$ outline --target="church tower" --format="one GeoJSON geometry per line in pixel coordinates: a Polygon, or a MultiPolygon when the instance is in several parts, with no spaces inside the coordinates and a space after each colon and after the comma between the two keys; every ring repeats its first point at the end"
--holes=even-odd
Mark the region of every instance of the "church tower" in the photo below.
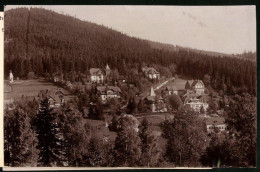
{"type": "Polygon", "coordinates": [[[14,77],[12,71],[10,69],[9,78],[9,82],[12,83],[13,83],[13,79],[14,77]]]}
{"type": "Polygon", "coordinates": [[[154,91],[153,87],[151,87],[150,96],[156,96],[155,92],[154,91]]]}
{"type": "Polygon", "coordinates": [[[109,74],[110,76],[111,70],[108,65],[107,63],[105,70],[106,75],[108,78],[109,74]]]}

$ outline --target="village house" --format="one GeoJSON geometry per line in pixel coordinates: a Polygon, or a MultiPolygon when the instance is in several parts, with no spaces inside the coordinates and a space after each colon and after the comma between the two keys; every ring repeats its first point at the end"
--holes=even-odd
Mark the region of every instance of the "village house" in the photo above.
{"type": "Polygon", "coordinates": [[[178,91],[176,87],[177,86],[167,86],[163,91],[162,89],[162,94],[165,96],[169,96],[174,94],[178,95],[178,91]]]}
{"type": "Polygon", "coordinates": [[[186,82],[185,89],[187,90],[191,90],[195,91],[196,94],[204,94],[205,87],[204,86],[204,82],[203,84],[202,80],[189,80],[186,82]]]}
{"type": "Polygon", "coordinates": [[[162,89],[162,95],[165,96],[169,96],[174,94],[179,95],[182,99],[184,105],[188,105],[197,112],[201,112],[202,107],[205,113],[206,112],[208,108],[208,101],[209,97],[205,94],[205,88],[204,83],[200,80],[187,80],[186,83],[176,84],[171,86],[167,86],[163,91],[162,89]]]}
{"type": "Polygon", "coordinates": [[[197,112],[200,112],[203,107],[204,112],[206,112],[208,108],[208,100],[209,98],[204,92],[205,89],[204,84],[201,80],[188,80],[185,85],[185,88],[186,92],[182,97],[184,105],[188,105],[192,108],[197,112]]]}
{"type": "Polygon", "coordinates": [[[44,97],[48,98],[49,103],[51,108],[55,107],[59,107],[63,105],[65,103],[73,101],[73,100],[75,96],[74,96],[68,92],[64,90],[51,91],[47,89],[48,90],[41,90],[38,95],[37,98],[38,99],[44,97]]]}
{"type": "Polygon", "coordinates": [[[90,79],[92,83],[96,83],[100,84],[104,82],[104,74],[100,68],[90,68],[89,72],[90,74],[90,79]]]}
{"type": "Polygon", "coordinates": [[[212,133],[210,132],[215,132],[216,129],[220,131],[221,131],[221,132],[226,130],[227,126],[225,123],[225,118],[223,117],[207,117],[209,118],[205,118],[206,125],[207,129],[207,132],[212,133]]]}
{"type": "Polygon", "coordinates": [[[206,95],[201,95],[194,93],[190,93],[184,96],[184,105],[188,105],[197,112],[200,112],[202,108],[206,112],[209,105],[208,104],[208,96],[206,95]]]}
{"type": "Polygon", "coordinates": [[[54,83],[59,82],[63,81],[63,74],[59,74],[55,73],[57,74],[53,74],[52,78],[53,82],[56,82],[54,83]]]}
{"type": "Polygon", "coordinates": [[[156,98],[155,107],[155,112],[167,112],[167,109],[165,100],[161,95],[157,100],[156,98]]]}
{"type": "Polygon", "coordinates": [[[156,69],[149,67],[144,67],[143,66],[142,71],[146,77],[147,77],[152,80],[159,80],[160,78],[160,74],[156,69]]]}
{"type": "Polygon", "coordinates": [[[102,101],[104,102],[108,99],[112,98],[116,98],[120,99],[121,97],[121,89],[119,87],[113,86],[99,86],[95,89],[97,89],[97,93],[99,97],[100,96],[102,101]]]}

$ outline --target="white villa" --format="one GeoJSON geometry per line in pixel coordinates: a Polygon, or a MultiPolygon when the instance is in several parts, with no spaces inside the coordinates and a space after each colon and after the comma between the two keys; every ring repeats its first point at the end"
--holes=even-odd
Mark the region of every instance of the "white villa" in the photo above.
{"type": "Polygon", "coordinates": [[[108,99],[112,98],[116,98],[120,99],[121,97],[121,89],[119,87],[111,86],[98,86],[97,89],[97,93],[101,98],[102,101],[106,101],[108,99]]]}
{"type": "Polygon", "coordinates": [[[104,75],[101,69],[99,68],[92,68],[89,70],[90,74],[90,78],[92,83],[103,83],[104,79],[104,75]]]}
{"type": "Polygon", "coordinates": [[[196,94],[204,94],[205,87],[204,86],[204,82],[203,84],[202,80],[189,80],[186,82],[185,89],[187,90],[191,90],[195,91],[196,94]]]}
{"type": "Polygon", "coordinates": [[[145,75],[147,77],[152,80],[158,79],[156,80],[160,79],[160,74],[156,69],[149,67],[144,67],[143,66],[142,71],[145,75]]]}
{"type": "Polygon", "coordinates": [[[207,110],[209,105],[208,104],[208,96],[204,93],[205,89],[204,84],[201,80],[188,80],[185,85],[186,92],[187,93],[183,95],[184,103],[184,105],[188,105],[196,111],[196,112],[200,112],[201,108],[203,108],[205,112],[207,110]]]}
{"type": "Polygon", "coordinates": [[[201,112],[200,111],[203,106],[204,111],[206,111],[209,105],[208,104],[208,97],[205,95],[201,95],[194,93],[190,93],[186,95],[184,101],[184,105],[188,105],[192,108],[197,112],[201,112]]]}

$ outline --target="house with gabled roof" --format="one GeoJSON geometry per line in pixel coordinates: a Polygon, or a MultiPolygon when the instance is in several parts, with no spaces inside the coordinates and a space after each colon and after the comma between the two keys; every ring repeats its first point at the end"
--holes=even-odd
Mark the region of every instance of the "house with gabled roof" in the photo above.
{"type": "Polygon", "coordinates": [[[204,84],[202,81],[203,80],[187,80],[186,84],[185,85],[186,93],[182,96],[184,101],[184,105],[188,105],[192,108],[197,112],[200,112],[201,108],[203,108],[205,112],[207,110],[209,105],[208,104],[208,100],[209,98],[204,92],[205,89],[204,84]]]}
{"type": "Polygon", "coordinates": [[[155,68],[149,67],[144,67],[142,68],[142,72],[143,72],[145,76],[152,80],[159,80],[160,78],[160,74],[155,68]]]}
{"type": "Polygon", "coordinates": [[[104,75],[103,71],[99,68],[90,68],[89,72],[90,74],[90,79],[92,83],[103,83],[104,81],[104,75]]]}
{"type": "Polygon", "coordinates": [[[185,85],[185,89],[188,90],[193,90],[198,94],[203,94],[205,89],[204,82],[203,84],[202,80],[187,80],[186,84],[185,85]]]}
{"type": "Polygon", "coordinates": [[[57,107],[62,106],[65,102],[69,102],[73,100],[75,96],[73,95],[69,92],[65,90],[51,90],[45,89],[47,90],[41,90],[38,94],[38,96],[33,99],[38,100],[40,100],[44,98],[47,98],[49,102],[51,108],[52,107],[57,107]]]}
{"type": "Polygon", "coordinates": [[[167,86],[163,91],[162,89],[162,94],[165,96],[169,96],[174,94],[178,95],[178,91],[176,87],[177,86],[167,86]]]}
{"type": "Polygon", "coordinates": [[[214,132],[215,130],[216,129],[217,129],[222,132],[223,130],[224,132],[227,128],[227,125],[225,123],[225,118],[223,117],[207,117],[209,118],[205,118],[206,128],[207,126],[207,132],[214,132]]]}
{"type": "Polygon", "coordinates": [[[193,92],[189,92],[191,93],[188,93],[183,96],[184,104],[184,105],[188,105],[197,112],[200,112],[201,108],[205,109],[203,110],[205,111],[207,110],[209,106],[208,103],[209,98],[208,96],[204,94],[205,95],[201,95],[193,92]]]}
{"type": "Polygon", "coordinates": [[[120,99],[121,97],[121,89],[119,87],[113,86],[99,86],[95,89],[97,89],[97,93],[99,97],[100,96],[102,101],[104,102],[108,99],[112,98],[116,98],[120,99]]]}

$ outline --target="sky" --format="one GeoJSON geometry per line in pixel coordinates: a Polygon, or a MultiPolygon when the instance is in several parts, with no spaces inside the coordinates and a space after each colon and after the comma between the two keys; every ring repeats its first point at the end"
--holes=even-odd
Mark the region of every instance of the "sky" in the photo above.
{"type": "MultiPolygon", "coordinates": [[[[40,7],[53,10],[59,13],[68,14],[85,21],[90,21],[119,31],[128,35],[148,40],[198,49],[233,54],[241,53],[245,51],[256,51],[256,13],[255,6],[121,6],[79,5],[67,6],[63,5],[61,6],[31,6],[34,7],[40,7]]],[[[21,6],[5,6],[5,11],[14,8],[21,7],[21,6]]],[[[23,7],[30,7],[28,6],[22,6],[23,7]]]]}

